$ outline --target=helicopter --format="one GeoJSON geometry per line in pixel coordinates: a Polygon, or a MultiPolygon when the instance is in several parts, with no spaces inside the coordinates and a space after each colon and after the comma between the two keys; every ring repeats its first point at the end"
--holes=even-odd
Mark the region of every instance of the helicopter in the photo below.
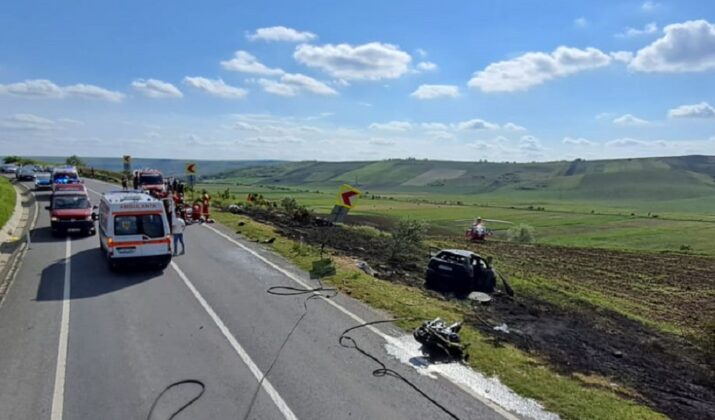
{"type": "MultiPolygon", "coordinates": [[[[485,222],[493,223],[497,223],[508,224],[512,225],[515,223],[507,221],[494,219],[484,219],[478,216],[474,221],[471,227],[465,231],[465,237],[468,241],[475,242],[481,242],[485,241],[488,236],[492,236],[495,232],[493,230],[489,229],[485,226],[485,222]]],[[[469,221],[472,219],[462,219],[457,221],[460,222],[469,221]]]]}

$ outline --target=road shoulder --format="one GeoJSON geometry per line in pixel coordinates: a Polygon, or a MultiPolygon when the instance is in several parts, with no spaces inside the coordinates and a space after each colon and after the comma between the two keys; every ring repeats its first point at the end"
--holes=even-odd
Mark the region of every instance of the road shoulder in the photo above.
{"type": "Polygon", "coordinates": [[[21,184],[13,183],[16,193],[16,204],[12,215],[6,224],[0,230],[0,305],[2,305],[3,300],[12,283],[12,281],[19,267],[25,251],[29,245],[29,232],[37,217],[37,202],[31,190],[21,184]]]}

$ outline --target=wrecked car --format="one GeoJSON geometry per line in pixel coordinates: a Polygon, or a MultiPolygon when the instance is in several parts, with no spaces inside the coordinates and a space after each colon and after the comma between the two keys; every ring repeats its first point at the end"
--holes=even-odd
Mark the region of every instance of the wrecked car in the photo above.
{"type": "Polygon", "coordinates": [[[425,287],[440,292],[450,292],[462,295],[467,295],[474,291],[489,293],[494,292],[496,284],[496,275],[488,260],[470,251],[451,249],[446,249],[435,253],[430,260],[425,275],[425,287]]]}

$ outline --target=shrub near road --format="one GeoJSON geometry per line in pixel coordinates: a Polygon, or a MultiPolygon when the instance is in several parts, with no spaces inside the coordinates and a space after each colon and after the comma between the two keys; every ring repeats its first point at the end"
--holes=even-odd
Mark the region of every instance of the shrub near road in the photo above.
{"type": "Polygon", "coordinates": [[[3,177],[0,177],[0,228],[2,228],[12,215],[16,202],[16,194],[14,188],[7,178],[3,177]]]}

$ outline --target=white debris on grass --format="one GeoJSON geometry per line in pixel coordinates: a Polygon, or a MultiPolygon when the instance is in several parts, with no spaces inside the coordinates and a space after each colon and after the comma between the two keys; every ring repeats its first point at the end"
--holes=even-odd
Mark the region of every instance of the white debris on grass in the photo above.
{"type": "Polygon", "coordinates": [[[459,363],[431,363],[427,358],[423,356],[420,349],[421,345],[410,336],[406,335],[401,337],[387,337],[386,352],[401,362],[413,367],[419,374],[435,379],[440,375],[487,399],[491,400],[504,409],[525,417],[540,420],[555,420],[560,418],[557,414],[546,411],[539,403],[534,400],[519,396],[495,377],[489,378],[459,363]]]}

